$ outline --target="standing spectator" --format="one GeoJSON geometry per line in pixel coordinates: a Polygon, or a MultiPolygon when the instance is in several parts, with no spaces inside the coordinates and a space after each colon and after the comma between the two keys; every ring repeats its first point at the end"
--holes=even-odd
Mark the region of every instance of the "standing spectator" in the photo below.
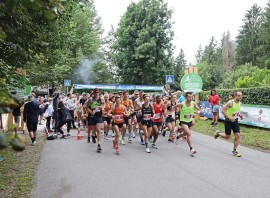
{"type": "Polygon", "coordinates": [[[210,95],[207,95],[208,99],[209,102],[211,106],[211,110],[213,115],[213,117],[212,121],[210,125],[214,126],[213,127],[217,125],[218,119],[219,107],[219,103],[220,99],[217,93],[216,94],[216,90],[212,89],[210,93],[210,95]]]}
{"type": "Polygon", "coordinates": [[[14,122],[16,125],[14,129],[15,129],[15,133],[17,134],[17,130],[19,125],[21,116],[21,112],[20,110],[23,105],[23,101],[19,99],[19,98],[16,91],[15,91],[11,93],[13,96],[14,100],[18,103],[18,107],[14,108],[12,113],[14,118],[14,122]]]}
{"type": "MultiPolygon", "coordinates": [[[[65,106],[69,111],[73,120],[72,119],[71,123],[69,123],[71,122],[67,123],[71,125],[72,123],[73,129],[77,129],[76,128],[74,120],[74,116],[75,102],[73,100],[72,95],[73,94],[69,93],[68,92],[67,97],[65,101],[65,105],[64,103],[65,106]]],[[[71,126],[70,127],[71,129],[71,126]]]]}
{"type": "Polygon", "coordinates": [[[39,110],[39,104],[35,99],[33,95],[29,95],[27,99],[29,101],[25,104],[23,114],[23,121],[26,122],[27,127],[29,134],[30,137],[32,142],[32,146],[34,146],[36,143],[36,134],[38,122],[39,110]]]}
{"type": "Polygon", "coordinates": [[[49,133],[50,132],[54,132],[51,129],[50,125],[52,116],[54,111],[53,109],[52,98],[48,98],[48,102],[45,104],[44,111],[44,116],[46,119],[46,127],[49,133]]]}
{"type": "Polygon", "coordinates": [[[71,123],[70,125],[71,119],[72,119],[68,109],[65,107],[62,101],[60,101],[58,106],[58,110],[57,113],[58,111],[59,120],[57,128],[58,131],[62,134],[61,139],[67,139],[67,136],[71,136],[69,134],[71,123]],[[61,127],[65,125],[66,123],[67,125],[67,133],[64,132],[61,128],[61,127]]]}
{"type": "Polygon", "coordinates": [[[57,112],[58,108],[59,98],[59,93],[57,92],[56,91],[53,95],[53,111],[54,127],[54,131],[55,135],[57,132],[57,128],[59,120],[58,111],[57,112]]]}
{"type": "Polygon", "coordinates": [[[44,102],[41,97],[40,99],[39,97],[38,101],[39,105],[39,123],[37,124],[42,125],[42,123],[41,123],[43,119],[44,106],[44,102]]]}

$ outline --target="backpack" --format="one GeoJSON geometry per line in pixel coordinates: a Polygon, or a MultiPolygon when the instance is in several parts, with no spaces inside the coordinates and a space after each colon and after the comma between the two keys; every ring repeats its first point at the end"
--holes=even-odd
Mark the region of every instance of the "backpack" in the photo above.
{"type": "Polygon", "coordinates": [[[67,122],[74,120],[73,119],[68,109],[64,107],[65,108],[61,109],[62,117],[62,121],[67,122]]]}

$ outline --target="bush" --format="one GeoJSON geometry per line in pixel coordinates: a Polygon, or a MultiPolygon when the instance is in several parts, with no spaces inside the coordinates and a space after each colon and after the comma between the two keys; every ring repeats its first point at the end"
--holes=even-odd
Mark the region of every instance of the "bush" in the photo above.
{"type": "MultiPolygon", "coordinates": [[[[229,89],[216,89],[217,94],[218,94],[222,101],[222,103],[223,103],[227,102],[229,98],[229,94],[238,91],[242,91],[243,93],[243,98],[242,100],[243,104],[247,104],[264,105],[270,105],[270,87],[262,87],[258,88],[249,88],[229,89]]],[[[200,93],[200,100],[204,101],[208,100],[207,96],[205,96],[210,94],[210,91],[204,91],[200,93]]]]}

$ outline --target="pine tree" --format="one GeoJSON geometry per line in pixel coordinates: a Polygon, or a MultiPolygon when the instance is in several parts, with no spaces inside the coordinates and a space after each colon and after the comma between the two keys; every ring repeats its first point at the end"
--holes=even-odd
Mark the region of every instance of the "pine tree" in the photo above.
{"type": "Polygon", "coordinates": [[[235,61],[235,51],[233,47],[232,41],[230,39],[230,34],[228,31],[227,34],[225,36],[222,47],[222,72],[226,72],[224,73],[231,71],[233,69],[235,61]]]}

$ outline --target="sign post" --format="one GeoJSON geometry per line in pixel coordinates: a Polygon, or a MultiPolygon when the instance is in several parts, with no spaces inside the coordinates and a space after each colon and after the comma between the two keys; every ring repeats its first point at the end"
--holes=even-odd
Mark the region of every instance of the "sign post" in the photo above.
{"type": "Polygon", "coordinates": [[[174,84],[174,76],[172,75],[166,75],[166,84],[174,84]]]}
{"type": "Polygon", "coordinates": [[[64,85],[66,88],[67,94],[68,92],[68,87],[71,86],[71,80],[64,80],[64,85]]]}

